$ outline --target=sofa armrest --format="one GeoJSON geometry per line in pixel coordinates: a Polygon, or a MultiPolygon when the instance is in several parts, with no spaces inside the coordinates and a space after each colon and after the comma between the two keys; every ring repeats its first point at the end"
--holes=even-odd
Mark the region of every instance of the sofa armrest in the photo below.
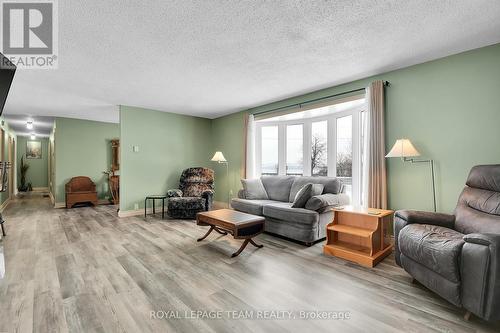
{"type": "Polygon", "coordinates": [[[168,198],[177,197],[181,197],[183,196],[183,192],[181,190],[177,189],[172,189],[167,191],[166,195],[168,198]]]}
{"type": "Polygon", "coordinates": [[[500,320],[500,234],[486,234],[475,233],[463,236],[465,243],[462,250],[461,261],[462,295],[462,303],[465,308],[478,316],[487,320],[500,320]]]}
{"type": "Polygon", "coordinates": [[[238,192],[237,197],[241,199],[246,199],[246,193],[244,189],[240,189],[238,192]]]}

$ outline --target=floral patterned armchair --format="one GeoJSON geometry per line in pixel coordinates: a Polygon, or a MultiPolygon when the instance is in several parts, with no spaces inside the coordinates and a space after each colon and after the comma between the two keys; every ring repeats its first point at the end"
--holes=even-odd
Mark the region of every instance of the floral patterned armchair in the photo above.
{"type": "Polygon", "coordinates": [[[208,168],[196,167],[186,169],[181,173],[179,189],[167,190],[168,204],[167,214],[172,218],[185,219],[195,219],[198,212],[207,211],[211,209],[213,200],[214,188],[214,171],[208,168]]]}

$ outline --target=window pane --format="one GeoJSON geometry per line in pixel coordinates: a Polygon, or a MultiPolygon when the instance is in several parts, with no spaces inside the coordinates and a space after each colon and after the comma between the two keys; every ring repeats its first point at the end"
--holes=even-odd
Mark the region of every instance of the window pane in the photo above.
{"type": "Polygon", "coordinates": [[[346,188],[346,193],[351,196],[352,192],[352,115],[337,119],[337,137],[336,144],[337,142],[336,163],[336,174],[342,181],[346,188]]]}
{"type": "Polygon", "coordinates": [[[262,153],[261,162],[261,174],[270,175],[278,175],[278,126],[266,126],[261,128],[262,136],[262,145],[261,149],[262,153]]]}
{"type": "Polygon", "coordinates": [[[327,176],[327,126],[328,128],[327,121],[323,121],[319,122],[313,122],[311,129],[312,136],[311,143],[311,171],[313,176],[327,176]]]}
{"type": "Polygon", "coordinates": [[[287,130],[286,135],[286,175],[303,175],[303,125],[288,125],[286,129],[287,130]]]}

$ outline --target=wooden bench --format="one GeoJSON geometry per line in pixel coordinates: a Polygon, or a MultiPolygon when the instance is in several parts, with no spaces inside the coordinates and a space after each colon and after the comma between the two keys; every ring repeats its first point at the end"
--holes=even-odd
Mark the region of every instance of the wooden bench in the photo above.
{"type": "Polygon", "coordinates": [[[95,207],[98,203],[97,194],[96,190],[96,186],[92,180],[88,177],[84,176],[77,176],[79,177],[74,177],[65,185],[66,193],[66,208],[72,208],[75,204],[80,203],[92,203],[95,207]]]}

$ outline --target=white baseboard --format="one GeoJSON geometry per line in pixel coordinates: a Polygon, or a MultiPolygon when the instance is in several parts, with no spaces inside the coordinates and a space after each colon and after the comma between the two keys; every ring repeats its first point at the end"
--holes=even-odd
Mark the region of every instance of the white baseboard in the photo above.
{"type": "Polygon", "coordinates": [[[10,198],[6,198],[8,199],[0,205],[0,212],[2,212],[6,209],[9,204],[10,204],[11,200],[10,198]]]}
{"type": "Polygon", "coordinates": [[[34,192],[48,192],[49,190],[49,188],[47,187],[33,187],[32,190],[34,192]]]}
{"type": "Polygon", "coordinates": [[[54,204],[54,208],[65,208],[66,206],[65,202],[55,202],[54,204]]]}

